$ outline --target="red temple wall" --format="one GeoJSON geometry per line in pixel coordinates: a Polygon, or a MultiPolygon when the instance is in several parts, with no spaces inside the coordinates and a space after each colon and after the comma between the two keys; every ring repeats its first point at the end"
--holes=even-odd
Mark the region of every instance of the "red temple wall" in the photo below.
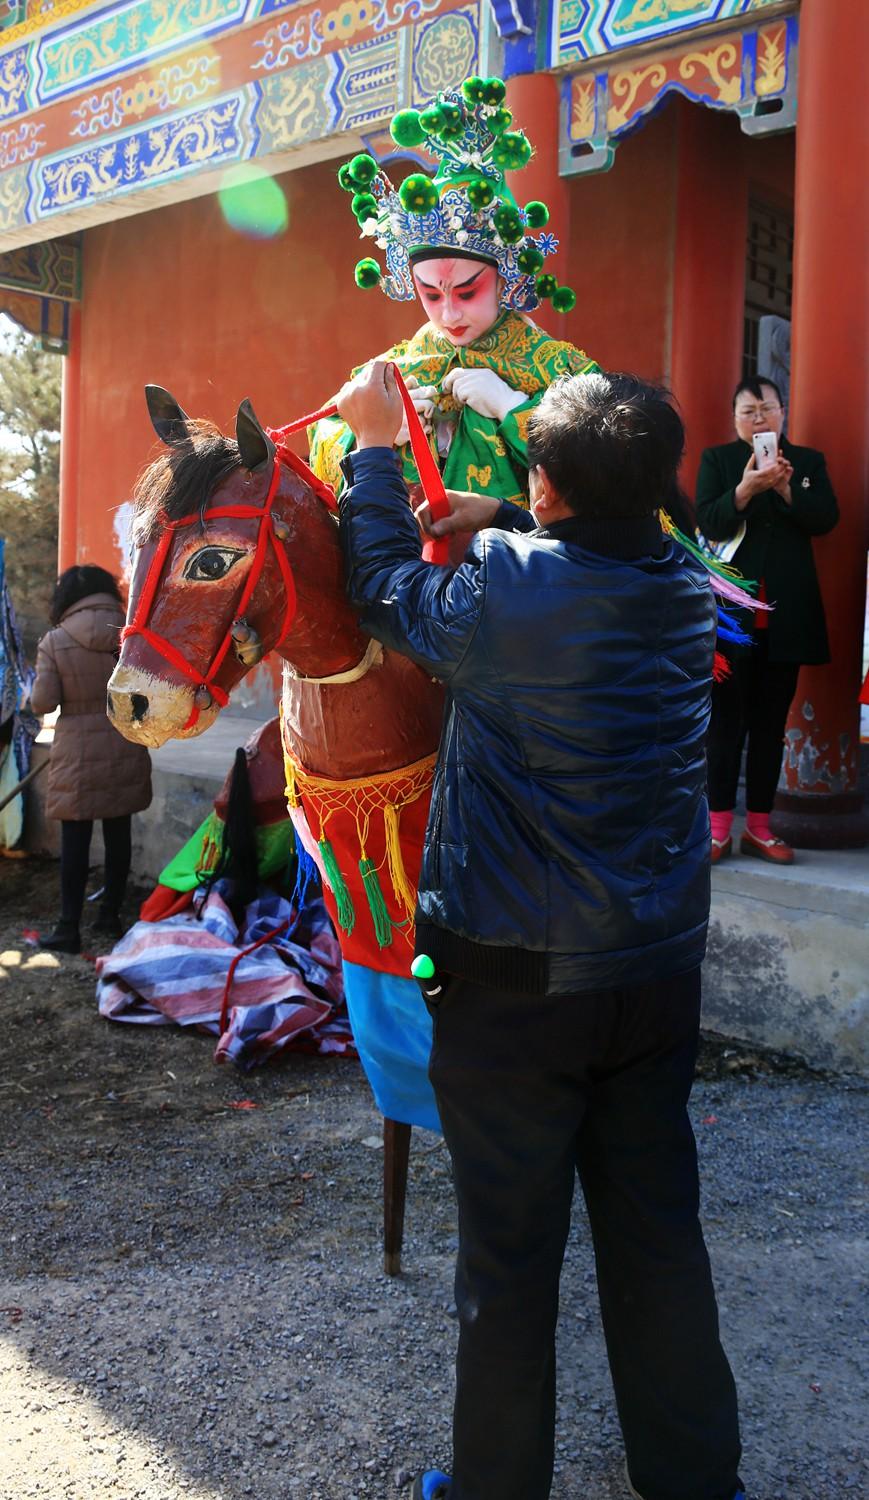
{"type": "MultiPolygon", "coordinates": [[[[63,563],[88,558],[118,569],[121,560],[113,539],[113,511],[128,498],[137,472],[155,448],[141,390],[148,380],[167,385],[191,414],[205,416],[230,429],[239,400],[249,395],[263,422],[275,425],[313,408],[331,396],[352,365],[414,330],[420,310],[354,288],[352,268],[362,249],[353,237],[345,196],[335,186],[335,163],[323,163],[280,178],[290,206],[288,233],[275,240],[246,239],[227,226],[216,197],[201,198],[98,227],[85,235],[78,448],[68,463],[79,501],[65,518],[63,563]]],[[[612,171],[560,183],[570,213],[559,277],[577,289],[577,308],[567,317],[540,314],[543,325],[581,345],[605,366],[671,381],[683,409],[689,433],[684,481],[691,490],[700,449],[730,434],[729,397],[741,357],[747,203],[750,189],[787,200],[793,196],[793,135],[756,141],[743,135],[735,118],[672,100],[640,131],[620,145],[612,171]]]]}

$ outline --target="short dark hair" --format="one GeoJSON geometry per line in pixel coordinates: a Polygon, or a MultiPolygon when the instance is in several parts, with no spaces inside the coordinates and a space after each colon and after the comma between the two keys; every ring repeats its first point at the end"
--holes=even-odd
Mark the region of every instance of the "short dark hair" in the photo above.
{"type": "Polygon", "coordinates": [[[672,489],[684,446],[684,428],[668,390],[624,373],[597,373],[561,377],[547,390],[528,423],[528,467],[541,466],[565,503],[584,519],[646,517],[659,509],[672,489]]]}
{"type": "Polygon", "coordinates": [[[746,377],[739,382],[733,393],[732,403],[734,410],[739,397],[745,392],[749,393],[759,401],[763,401],[764,397],[762,388],[765,384],[773,389],[780,404],[784,405],[782,393],[776,382],[766,375],[761,374],[754,377],[746,377]]]}
{"type": "Polygon", "coordinates": [[[117,580],[110,572],[96,565],[85,564],[71,566],[63,572],[58,579],[52,595],[49,612],[50,623],[53,627],[59,623],[64,613],[83,599],[93,594],[108,594],[122,602],[117,580]]]}

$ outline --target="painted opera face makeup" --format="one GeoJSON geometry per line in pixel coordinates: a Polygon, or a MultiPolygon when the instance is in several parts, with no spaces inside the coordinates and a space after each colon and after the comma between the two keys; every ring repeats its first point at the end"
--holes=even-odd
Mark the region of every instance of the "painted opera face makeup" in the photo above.
{"type": "Polygon", "coordinates": [[[423,260],[414,265],[413,276],[420,301],[431,323],[456,347],[466,346],[483,336],[495,322],[500,312],[500,288],[497,268],[487,262],[461,258],[444,257],[423,260]]]}

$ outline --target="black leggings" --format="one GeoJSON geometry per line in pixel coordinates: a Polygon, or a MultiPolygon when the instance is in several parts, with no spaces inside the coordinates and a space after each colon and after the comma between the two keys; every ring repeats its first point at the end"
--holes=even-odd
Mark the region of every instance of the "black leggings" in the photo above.
{"type": "Polygon", "coordinates": [[[769,662],[767,631],[756,633],[753,648],[731,659],[731,676],[713,686],[711,721],[707,749],[709,804],[713,812],[731,812],[735,806],[743,746],[748,738],[746,762],[746,808],[751,813],[769,813],[773,805],[783,757],[785,724],[797,684],[799,664],[769,662]]]}
{"type": "MultiPolygon", "coordinates": [[[[61,877],[62,918],[78,926],[81,918],[87,881],[93,822],[89,820],[62,820],[61,877]]],[[[102,819],[105,859],[104,890],[101,902],[101,910],[117,916],[123,902],[131,860],[131,815],[102,819]]]]}

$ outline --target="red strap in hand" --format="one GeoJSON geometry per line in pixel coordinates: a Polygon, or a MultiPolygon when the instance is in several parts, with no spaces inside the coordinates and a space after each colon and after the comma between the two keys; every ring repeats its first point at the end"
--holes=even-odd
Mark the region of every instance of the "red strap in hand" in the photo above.
{"type": "MultiPolygon", "coordinates": [[[[444,519],[450,515],[450,506],[440,472],[407,387],[398,366],[393,363],[392,367],[405,412],[413,458],[419,474],[422,488],[432,521],[444,519]]],[[[274,430],[269,429],[269,435],[278,442],[295,432],[311,426],[320,420],[337,414],[337,407],[333,404],[274,430]]],[[[423,547],[423,559],[437,565],[446,565],[449,561],[449,539],[427,537],[423,547]]]]}

